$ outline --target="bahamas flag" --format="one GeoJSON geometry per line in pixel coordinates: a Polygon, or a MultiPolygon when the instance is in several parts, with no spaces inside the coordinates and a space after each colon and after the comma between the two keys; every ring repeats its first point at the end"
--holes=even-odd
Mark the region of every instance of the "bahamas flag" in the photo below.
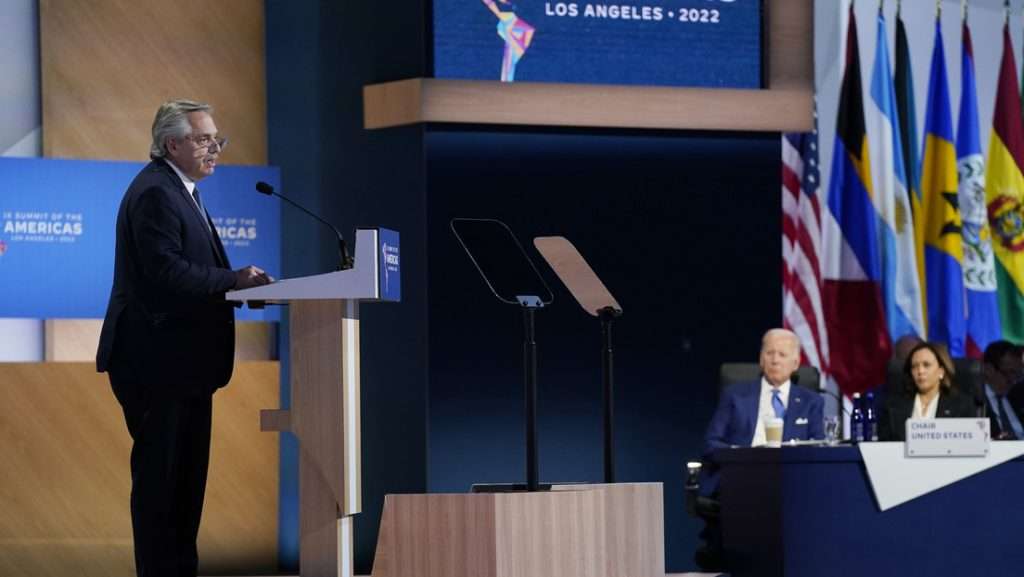
{"type": "Polygon", "coordinates": [[[878,217],[871,198],[871,172],[864,116],[856,23],[851,4],[849,15],[845,70],[842,82],[830,182],[828,190],[828,209],[823,216],[824,267],[823,304],[828,336],[832,374],[844,395],[867,390],[884,382],[891,345],[884,316],[881,286],[881,258],[878,248],[878,217]]]}
{"type": "Polygon", "coordinates": [[[870,100],[866,109],[868,127],[878,138],[871,150],[872,168],[875,178],[874,200],[879,216],[879,244],[881,248],[883,297],[889,335],[894,340],[906,335],[925,336],[925,332],[911,207],[897,109],[894,85],[890,70],[885,20],[880,7],[877,18],[876,50],[870,89],[870,100]]]}
{"type": "MultiPolygon", "coordinates": [[[[915,96],[909,47],[905,27],[901,15],[901,4],[897,3],[897,12],[895,66],[895,94],[901,139],[903,162],[907,177],[908,196],[910,200],[913,216],[916,260],[919,279],[919,288],[922,300],[921,305],[927,329],[926,303],[924,301],[924,230],[921,215],[920,172],[915,96]]],[[[927,332],[926,330],[921,333],[922,338],[927,332]]]]}
{"type": "Polygon", "coordinates": [[[1012,43],[1007,25],[1003,28],[1003,53],[998,86],[985,183],[988,206],[988,216],[994,240],[999,309],[1003,338],[1019,343],[1024,341],[1024,250],[1024,216],[1021,204],[1024,199],[1024,135],[1012,43]]]}
{"type": "Polygon", "coordinates": [[[956,162],[948,88],[940,21],[937,19],[925,123],[921,178],[922,202],[921,218],[924,237],[925,284],[922,288],[927,296],[928,340],[947,343],[951,356],[959,357],[965,354],[965,318],[964,289],[962,268],[963,252],[956,162]]]}
{"type": "Polygon", "coordinates": [[[958,196],[963,228],[963,275],[967,301],[966,355],[972,358],[980,358],[988,344],[999,339],[1001,334],[997,298],[996,276],[990,230],[988,224],[984,183],[984,161],[980,145],[972,42],[969,28],[965,19],[962,34],[962,87],[957,136],[957,151],[959,182],[958,196]]]}

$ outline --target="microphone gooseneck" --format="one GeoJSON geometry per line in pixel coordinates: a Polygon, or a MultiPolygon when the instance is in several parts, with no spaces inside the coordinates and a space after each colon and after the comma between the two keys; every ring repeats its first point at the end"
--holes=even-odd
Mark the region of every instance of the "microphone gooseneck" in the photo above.
{"type": "Polygon", "coordinates": [[[275,196],[283,200],[302,211],[330,228],[336,235],[338,240],[340,257],[339,270],[344,270],[351,269],[354,264],[354,260],[349,253],[346,242],[342,234],[334,225],[287,197],[277,192],[271,184],[262,181],[258,181],[255,187],[257,192],[270,196],[275,196]]]}
{"type": "MultiPolygon", "coordinates": [[[[843,399],[836,393],[828,389],[824,385],[824,383],[819,380],[818,386],[816,390],[820,394],[825,394],[830,396],[836,400],[841,411],[847,415],[851,414],[844,405],[843,399]]],[[[800,378],[798,371],[794,371],[790,377],[791,385],[798,385],[800,378]]]]}

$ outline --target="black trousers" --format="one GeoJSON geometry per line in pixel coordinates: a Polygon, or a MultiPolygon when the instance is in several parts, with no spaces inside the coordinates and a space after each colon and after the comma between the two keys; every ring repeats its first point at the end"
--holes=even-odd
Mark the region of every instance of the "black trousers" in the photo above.
{"type": "Polygon", "coordinates": [[[129,432],[133,440],[130,462],[132,485],[130,501],[137,577],[196,577],[198,568],[197,538],[204,499],[209,459],[212,404],[212,394],[175,395],[157,391],[139,380],[131,369],[121,365],[110,369],[109,375],[114,394],[122,407],[129,432]]]}

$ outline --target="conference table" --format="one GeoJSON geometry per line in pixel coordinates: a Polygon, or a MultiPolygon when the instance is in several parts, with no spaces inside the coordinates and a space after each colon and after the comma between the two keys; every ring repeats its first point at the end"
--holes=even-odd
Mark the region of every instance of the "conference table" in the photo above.
{"type": "MultiPolygon", "coordinates": [[[[1024,572],[1024,459],[1020,456],[882,511],[858,446],[835,446],[796,446],[773,449],[755,448],[721,449],[714,455],[721,468],[720,496],[723,544],[730,574],[736,576],[877,576],[1016,575],[1024,572]]],[[[1024,441],[1003,441],[1005,450],[1024,445],[1024,441]]],[[[947,457],[941,466],[956,468],[958,458],[947,457]]],[[[891,473],[872,469],[876,483],[891,473]]],[[[906,468],[893,467],[892,475],[906,475],[906,468]]]]}

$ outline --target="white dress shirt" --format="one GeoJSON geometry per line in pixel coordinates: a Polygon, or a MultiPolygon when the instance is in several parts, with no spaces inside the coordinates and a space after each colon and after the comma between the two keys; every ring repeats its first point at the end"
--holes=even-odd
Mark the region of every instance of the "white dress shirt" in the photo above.
{"type": "Polygon", "coordinates": [[[179,169],[170,159],[164,158],[168,165],[171,167],[181,180],[185,187],[189,196],[200,215],[201,219],[210,231],[210,225],[207,219],[207,215],[203,207],[199,204],[194,195],[194,191],[196,187],[196,183],[179,169]]]}
{"type": "MultiPolygon", "coordinates": [[[[762,377],[758,409],[758,418],[756,423],[754,435],[751,443],[751,447],[763,445],[767,442],[764,423],[766,419],[771,419],[775,418],[775,412],[772,404],[773,390],[774,388],[766,378],[762,377]]],[[[779,395],[784,407],[788,407],[788,400],[791,384],[789,380],[787,380],[779,386],[779,395]]]]}
{"type": "Polygon", "coordinates": [[[912,419],[934,419],[936,416],[938,400],[941,394],[936,394],[929,403],[927,407],[922,407],[922,402],[920,394],[916,394],[915,397],[913,412],[911,416],[912,419]]]}
{"type": "Polygon", "coordinates": [[[190,198],[192,198],[195,204],[195,200],[193,195],[196,184],[193,180],[183,173],[170,159],[164,158],[167,163],[180,178],[186,188],[190,198]]]}

